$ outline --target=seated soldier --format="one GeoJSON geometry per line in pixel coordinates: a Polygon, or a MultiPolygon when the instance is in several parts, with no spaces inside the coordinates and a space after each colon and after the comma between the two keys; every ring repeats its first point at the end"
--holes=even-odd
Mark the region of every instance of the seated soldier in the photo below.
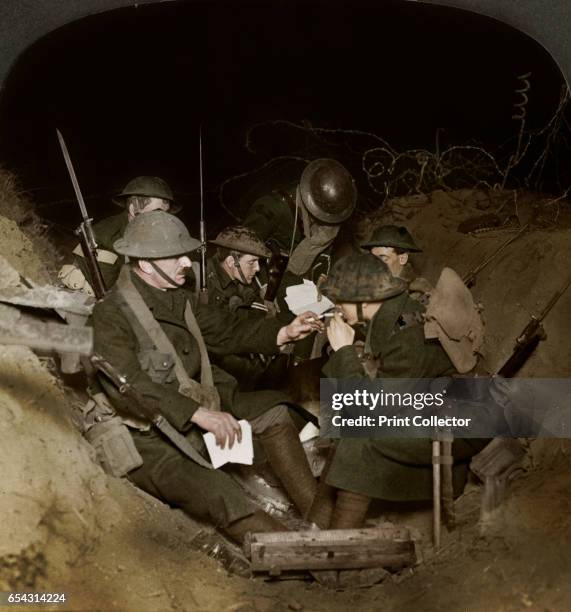
{"type": "MultiPolygon", "coordinates": [[[[222,230],[211,244],[217,245],[217,253],[207,261],[207,276],[208,304],[232,311],[242,310],[256,319],[271,315],[270,309],[264,302],[256,275],[260,268],[258,259],[271,257],[271,252],[251,229],[240,226],[233,226],[222,230]]],[[[241,391],[253,390],[266,370],[270,358],[257,354],[223,355],[215,357],[215,363],[237,379],[241,391]]]]}
{"type": "MultiPolygon", "coordinates": [[[[391,274],[386,264],[369,253],[343,257],[334,266],[322,292],[337,304],[344,318],[338,312],[332,319],[327,331],[329,341],[334,352],[323,370],[326,377],[333,378],[365,378],[366,374],[353,342],[355,333],[353,326],[364,323],[366,334],[365,351],[379,362],[375,378],[435,378],[455,372],[451,362],[439,342],[426,342],[423,330],[423,318],[424,306],[411,298],[406,290],[406,283],[391,274]]],[[[393,501],[419,501],[432,499],[431,441],[427,439],[397,438],[385,439],[344,438],[340,440],[325,479],[326,483],[338,489],[336,503],[329,528],[356,528],[362,526],[372,497],[393,501]]],[[[455,490],[459,495],[464,485],[470,458],[482,449],[486,442],[480,440],[455,439],[453,445],[455,464],[453,470],[455,490]]]]}
{"type": "Polygon", "coordinates": [[[409,253],[418,253],[423,252],[415,243],[411,235],[404,226],[384,225],[375,229],[370,239],[361,245],[362,249],[367,249],[386,264],[393,275],[406,281],[408,285],[408,291],[414,299],[420,299],[432,290],[431,284],[425,279],[418,276],[409,259],[409,253]]]}
{"type": "MultiPolygon", "coordinates": [[[[162,210],[173,213],[178,212],[179,208],[174,205],[172,191],[166,182],[157,177],[141,176],[130,180],[122,191],[113,198],[113,202],[124,209],[121,213],[104,219],[94,224],[92,228],[98,246],[97,253],[97,259],[107,290],[113,286],[125,261],[124,257],[114,251],[113,243],[122,236],[127,225],[140,214],[158,210],[162,210]]],[[[85,262],[81,245],[77,244],[73,251],[73,263],[64,265],[58,275],[64,286],[94,295],[90,282],[88,268],[85,262]]]]}
{"type": "MultiPolygon", "coordinates": [[[[115,242],[114,247],[118,253],[129,258],[129,263],[123,267],[115,287],[95,306],[92,318],[95,337],[95,351],[126,376],[131,385],[144,396],[158,400],[163,416],[195,446],[198,454],[205,451],[200,431],[212,432],[220,446],[232,445],[241,432],[237,419],[247,419],[261,442],[270,465],[302,515],[319,523],[311,511],[317,486],[289,413],[287,395],[272,391],[237,393],[235,378],[210,363],[207,349],[221,354],[247,352],[275,353],[286,344],[304,337],[320,327],[310,313],[304,313],[283,328],[275,319],[253,320],[246,316],[199,304],[182,286],[191,263],[186,254],[200,247],[199,241],[191,237],[181,221],[168,213],[155,211],[137,217],[126,228],[124,237],[115,242]]],[[[247,532],[281,530],[283,526],[253,505],[236,483],[223,469],[209,469],[202,455],[192,460],[142,418],[132,401],[124,397],[103,375],[99,380],[117,412],[128,426],[135,445],[143,460],[142,466],[128,472],[128,478],[143,490],[195,516],[209,519],[240,543],[247,532]]]]}
{"type": "Polygon", "coordinates": [[[260,268],[259,259],[271,257],[271,252],[251,229],[241,226],[233,226],[225,229],[219,233],[215,240],[209,242],[217,247],[217,253],[207,261],[207,269],[208,303],[217,306],[224,308],[232,312],[242,308],[249,311],[253,308],[259,311],[268,312],[268,308],[264,305],[256,275],[260,268]]]}

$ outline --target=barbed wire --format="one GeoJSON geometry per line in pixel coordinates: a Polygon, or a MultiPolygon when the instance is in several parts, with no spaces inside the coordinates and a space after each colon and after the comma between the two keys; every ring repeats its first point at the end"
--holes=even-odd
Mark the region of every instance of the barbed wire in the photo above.
{"type": "MultiPolygon", "coordinates": [[[[462,188],[485,189],[499,191],[524,185],[529,189],[539,189],[549,160],[560,143],[567,143],[571,129],[565,114],[570,98],[569,90],[564,86],[555,113],[544,126],[535,130],[527,130],[528,110],[532,90],[531,71],[517,76],[518,83],[514,91],[517,96],[512,117],[518,124],[513,150],[504,163],[496,155],[478,143],[455,144],[442,148],[440,140],[442,128],[436,130],[434,150],[420,148],[398,151],[385,139],[373,132],[357,129],[317,127],[306,121],[298,123],[281,119],[256,123],[247,130],[245,137],[245,149],[252,155],[264,155],[259,135],[261,130],[287,130],[290,134],[306,136],[303,143],[296,142],[294,148],[300,149],[293,154],[285,151],[264,161],[252,170],[227,178],[218,189],[220,205],[235,219],[240,219],[224,201],[224,191],[232,182],[254,176],[280,161],[294,161],[306,162],[318,155],[332,156],[332,150],[340,161],[360,170],[354,177],[360,185],[359,208],[377,208],[390,198],[429,193],[438,189],[449,191],[462,188]],[[516,178],[514,171],[518,166],[523,171],[524,160],[528,171],[516,178]],[[537,153],[535,160],[530,156],[537,153]]],[[[558,184],[565,198],[570,189],[561,188],[557,174],[558,184]]]]}

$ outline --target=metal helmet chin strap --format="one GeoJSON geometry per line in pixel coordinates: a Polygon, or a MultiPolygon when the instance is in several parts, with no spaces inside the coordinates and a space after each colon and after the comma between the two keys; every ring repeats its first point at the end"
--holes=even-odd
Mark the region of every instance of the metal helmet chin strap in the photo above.
{"type": "Polygon", "coordinates": [[[174,288],[178,288],[179,286],[176,282],[159,267],[157,265],[154,260],[148,260],[150,264],[158,275],[170,285],[174,288]]]}
{"type": "Polygon", "coordinates": [[[238,271],[240,278],[243,283],[243,284],[247,285],[248,283],[242,270],[241,266],[239,262],[239,257],[234,254],[231,254],[234,264],[238,271]]]}
{"type": "Polygon", "coordinates": [[[363,311],[362,302],[356,302],[356,310],[358,322],[361,325],[366,324],[366,320],[365,320],[363,311]]]}

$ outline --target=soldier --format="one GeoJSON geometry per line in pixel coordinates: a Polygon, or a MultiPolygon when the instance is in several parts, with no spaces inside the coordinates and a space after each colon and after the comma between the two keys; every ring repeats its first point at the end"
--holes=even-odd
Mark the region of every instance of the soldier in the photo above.
{"type": "MultiPolygon", "coordinates": [[[[268,267],[268,288],[265,297],[270,300],[276,299],[279,318],[285,323],[295,316],[290,312],[284,299],[287,287],[301,283],[305,279],[312,280],[318,287],[329,274],[332,246],[342,223],[349,218],[355,208],[357,195],[354,180],[343,165],[332,159],[316,159],[306,166],[297,185],[292,185],[288,190],[278,190],[255,201],[251,207],[243,223],[263,239],[274,254],[268,267]],[[285,272],[283,262],[287,261],[285,272]]],[[[294,347],[294,362],[305,360],[315,351],[313,336],[294,347]]]]}
{"type": "MultiPolygon", "coordinates": [[[[211,244],[217,245],[217,253],[207,261],[207,275],[208,303],[233,312],[239,310],[246,312],[253,318],[261,318],[271,315],[270,308],[264,302],[256,276],[260,268],[258,259],[271,257],[271,252],[251,229],[241,226],[233,226],[222,230],[211,244]]],[[[246,355],[223,355],[215,357],[215,363],[238,380],[240,390],[245,391],[254,390],[267,368],[270,358],[257,354],[246,355]]]]}
{"type": "MultiPolygon", "coordinates": [[[[167,183],[159,177],[141,176],[130,180],[122,191],[113,198],[113,202],[124,209],[121,213],[104,219],[92,226],[98,247],[97,252],[97,257],[106,287],[110,289],[117,279],[122,266],[125,262],[124,258],[114,251],[113,246],[114,242],[122,236],[128,223],[140,214],[156,210],[161,210],[173,213],[178,212],[179,208],[174,205],[172,191],[167,183]]],[[[64,286],[94,295],[89,280],[89,276],[80,244],[73,249],[74,262],[63,266],[58,275],[64,286]]]]}
{"type": "Polygon", "coordinates": [[[278,190],[255,201],[244,220],[244,225],[252,229],[273,250],[290,256],[281,286],[284,291],[287,286],[301,282],[301,277],[311,279],[317,284],[321,276],[329,273],[331,246],[340,229],[340,224],[349,218],[356,206],[356,188],[352,177],[342,164],[332,159],[316,159],[308,164],[302,173],[299,183],[285,190],[278,190]]]}
{"type": "MultiPolygon", "coordinates": [[[[247,419],[261,442],[269,463],[302,515],[309,516],[317,485],[288,412],[287,396],[277,392],[237,393],[235,379],[209,362],[207,349],[221,354],[245,352],[277,353],[281,346],[305,336],[318,327],[306,312],[284,328],[274,319],[253,320],[245,315],[225,313],[219,309],[198,305],[191,294],[181,287],[191,263],[186,254],[200,247],[179,219],[162,211],[154,211],[135,218],[114,246],[116,252],[129,258],[129,264],[123,267],[114,289],[94,307],[93,318],[95,352],[125,374],[133,387],[143,395],[160,401],[160,409],[166,419],[200,451],[204,452],[201,431],[213,432],[220,447],[232,443],[241,434],[237,419],[247,419]]],[[[144,463],[128,473],[128,478],[143,490],[195,516],[209,519],[240,543],[248,531],[267,531],[283,529],[282,525],[253,506],[235,482],[222,470],[211,470],[183,454],[166,438],[139,417],[136,408],[103,376],[100,381],[117,412],[129,427],[132,439],[144,463]]]]}
{"type": "Polygon", "coordinates": [[[208,303],[233,311],[243,308],[248,309],[254,308],[265,312],[269,310],[264,304],[256,278],[256,274],[260,269],[259,258],[267,259],[271,256],[271,252],[251,229],[241,226],[232,226],[221,231],[216,238],[209,243],[218,246],[216,255],[210,258],[207,263],[207,275],[208,303]]]}
{"type": "Polygon", "coordinates": [[[432,290],[431,284],[425,279],[418,276],[409,259],[409,253],[419,253],[423,251],[415,243],[411,235],[405,227],[393,225],[383,225],[375,229],[370,239],[360,246],[368,250],[386,264],[393,275],[406,281],[408,285],[409,292],[413,298],[418,299],[432,290]]]}
{"type": "MultiPolygon", "coordinates": [[[[336,262],[322,291],[339,306],[345,320],[338,313],[332,320],[327,330],[328,339],[334,352],[323,370],[326,376],[332,378],[364,378],[366,374],[353,343],[355,333],[352,326],[360,323],[365,325],[366,335],[365,351],[380,362],[376,374],[376,378],[434,378],[454,373],[452,363],[439,343],[425,341],[423,327],[424,306],[410,297],[403,280],[392,275],[385,263],[368,253],[346,256],[336,262]]],[[[326,478],[327,484],[339,488],[330,528],[350,528],[362,526],[371,498],[377,498],[394,501],[428,500],[432,498],[431,440],[425,439],[376,439],[346,438],[340,440],[326,478]]],[[[452,451],[456,461],[454,468],[454,480],[457,494],[461,491],[467,472],[469,459],[486,445],[482,441],[455,439],[452,451]]]]}

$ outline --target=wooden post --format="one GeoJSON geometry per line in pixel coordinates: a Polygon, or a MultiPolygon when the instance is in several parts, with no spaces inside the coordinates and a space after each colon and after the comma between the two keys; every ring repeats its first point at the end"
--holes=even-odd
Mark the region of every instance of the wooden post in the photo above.
{"type": "Polygon", "coordinates": [[[440,440],[432,440],[432,447],[433,479],[433,540],[434,548],[438,550],[441,544],[441,466],[440,461],[441,453],[440,440]]]}

